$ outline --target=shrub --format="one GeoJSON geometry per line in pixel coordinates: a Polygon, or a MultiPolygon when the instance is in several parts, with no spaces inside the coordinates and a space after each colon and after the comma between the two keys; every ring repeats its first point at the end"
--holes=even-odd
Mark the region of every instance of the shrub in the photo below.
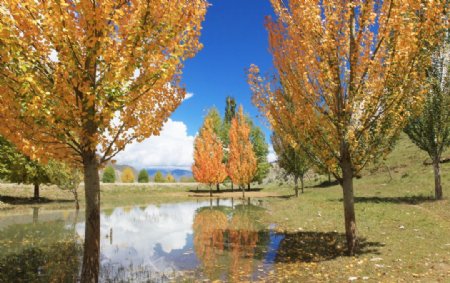
{"type": "Polygon", "coordinates": [[[147,170],[143,169],[139,172],[138,177],[138,182],[141,183],[148,183],[149,181],[149,176],[147,170]]]}
{"type": "Polygon", "coordinates": [[[175,178],[174,177],[171,173],[167,173],[166,177],[166,181],[170,183],[172,183],[176,182],[175,178]]]}
{"type": "Polygon", "coordinates": [[[126,167],[123,171],[121,177],[121,181],[124,183],[134,183],[135,179],[135,177],[132,169],[128,167],[126,167]]]}
{"type": "Polygon", "coordinates": [[[103,173],[102,182],[105,183],[115,183],[116,179],[115,172],[114,168],[111,166],[107,166],[104,171],[103,173]]]}
{"type": "Polygon", "coordinates": [[[160,171],[157,171],[155,174],[154,178],[154,182],[157,183],[164,183],[165,181],[165,179],[163,175],[160,171]]]}

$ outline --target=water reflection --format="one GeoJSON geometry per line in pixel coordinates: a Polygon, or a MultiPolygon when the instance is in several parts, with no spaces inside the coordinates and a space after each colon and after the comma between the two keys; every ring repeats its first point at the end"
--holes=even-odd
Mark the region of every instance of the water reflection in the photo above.
{"type": "Polygon", "coordinates": [[[51,214],[44,214],[40,223],[39,208],[33,208],[31,217],[22,215],[11,217],[4,217],[0,218],[0,282],[74,282],[78,276],[81,252],[81,244],[75,236],[74,227],[77,217],[72,215],[71,219],[75,221],[65,221],[63,215],[56,216],[51,214]]]}
{"type": "MultiPolygon", "coordinates": [[[[118,208],[101,212],[101,255],[100,282],[164,282],[178,280],[263,281],[267,280],[269,274],[278,273],[273,265],[299,261],[319,261],[332,259],[343,254],[344,235],[336,233],[302,232],[287,234],[276,233],[263,222],[266,212],[259,200],[226,200],[222,199],[126,208],[118,208]]],[[[0,282],[73,282],[80,272],[81,245],[84,234],[84,220],[69,212],[51,212],[34,209],[26,216],[0,216],[0,282]]],[[[376,243],[366,243],[360,244],[373,252],[376,243]]]]}

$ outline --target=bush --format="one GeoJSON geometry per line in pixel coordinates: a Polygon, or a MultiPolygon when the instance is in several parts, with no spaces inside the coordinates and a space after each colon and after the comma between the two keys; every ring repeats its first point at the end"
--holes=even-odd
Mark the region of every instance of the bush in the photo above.
{"type": "Polygon", "coordinates": [[[116,179],[115,172],[114,168],[111,166],[107,166],[104,171],[103,173],[102,182],[105,183],[115,183],[116,179]]]}
{"type": "Polygon", "coordinates": [[[135,177],[132,169],[128,167],[126,167],[123,171],[121,177],[121,181],[124,183],[134,183],[135,181],[135,177]]]}
{"type": "Polygon", "coordinates": [[[143,169],[139,172],[138,177],[138,182],[141,183],[148,183],[149,181],[149,176],[147,170],[143,169]]]}
{"type": "Polygon", "coordinates": [[[157,183],[164,183],[165,181],[165,179],[163,175],[160,171],[157,171],[155,174],[154,178],[154,182],[157,183]]]}
{"type": "Polygon", "coordinates": [[[170,174],[172,173],[167,173],[166,177],[166,181],[170,183],[172,183],[176,182],[176,181],[173,175],[170,174]]]}

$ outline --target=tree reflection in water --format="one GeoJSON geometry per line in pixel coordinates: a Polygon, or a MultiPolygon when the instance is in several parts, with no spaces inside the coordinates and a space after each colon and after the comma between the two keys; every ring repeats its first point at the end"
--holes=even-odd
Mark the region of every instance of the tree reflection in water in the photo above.
{"type": "Polygon", "coordinates": [[[201,263],[201,268],[203,275],[212,280],[247,281],[251,279],[257,265],[261,266],[266,251],[269,238],[269,232],[262,227],[258,222],[258,214],[264,211],[260,208],[252,205],[237,205],[234,209],[229,207],[212,207],[199,209],[195,215],[193,227],[194,233],[194,248],[197,256],[201,263]]]}
{"type": "MultiPolygon", "coordinates": [[[[79,270],[81,253],[82,249],[79,239],[76,235],[73,230],[74,225],[68,225],[63,219],[41,222],[39,220],[39,209],[34,207],[32,217],[32,222],[27,224],[16,224],[10,225],[0,231],[0,282],[76,282],[79,270]]],[[[77,215],[75,215],[73,223],[77,223],[77,215]]]]}

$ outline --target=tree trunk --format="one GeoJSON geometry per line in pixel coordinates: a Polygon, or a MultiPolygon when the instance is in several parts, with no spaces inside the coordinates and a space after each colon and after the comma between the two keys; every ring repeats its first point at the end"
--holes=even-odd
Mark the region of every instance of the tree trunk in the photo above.
{"type": "Polygon", "coordinates": [[[441,182],[440,167],[440,158],[438,157],[439,158],[435,158],[433,162],[434,175],[435,185],[435,198],[436,200],[440,200],[443,198],[443,194],[441,182]]]}
{"type": "Polygon", "coordinates": [[[85,210],[85,232],[84,247],[83,262],[81,278],[81,282],[85,283],[98,282],[99,268],[100,240],[100,186],[98,168],[98,163],[95,152],[90,152],[83,155],[83,160],[85,188],[86,207],[85,210]]]}
{"type": "Polygon", "coordinates": [[[247,186],[248,190],[249,191],[250,191],[251,187],[250,183],[249,182],[247,186]]]}
{"type": "Polygon", "coordinates": [[[342,178],[341,184],[343,191],[344,208],[345,220],[345,225],[347,245],[348,255],[354,256],[357,243],[357,239],[356,222],[354,206],[353,181],[353,172],[350,159],[348,153],[343,155],[343,159],[340,165],[342,170],[343,177],[342,178]]]}
{"type": "Polygon", "coordinates": [[[301,184],[301,189],[303,195],[304,192],[304,176],[302,176],[304,175],[300,176],[301,184]]]}
{"type": "Polygon", "coordinates": [[[234,185],[232,181],[231,184],[231,190],[234,191],[234,185]]]}
{"type": "Polygon", "coordinates": [[[216,187],[217,192],[221,191],[220,190],[220,184],[218,183],[217,182],[216,187]]]}
{"type": "Polygon", "coordinates": [[[80,209],[78,195],[77,189],[74,189],[72,192],[74,196],[76,210],[78,211],[80,209]]]}
{"type": "Polygon", "coordinates": [[[40,184],[38,183],[34,183],[34,198],[35,200],[39,200],[40,196],[40,192],[39,188],[40,184]]]}
{"type": "Polygon", "coordinates": [[[212,197],[212,185],[211,184],[209,185],[210,197],[212,197]]]}
{"type": "Polygon", "coordinates": [[[240,187],[242,191],[242,196],[244,200],[245,198],[245,187],[244,189],[245,185],[241,185],[238,187],[240,187]]]}
{"type": "Polygon", "coordinates": [[[294,184],[295,196],[298,197],[298,177],[296,174],[294,177],[294,184]]]}

